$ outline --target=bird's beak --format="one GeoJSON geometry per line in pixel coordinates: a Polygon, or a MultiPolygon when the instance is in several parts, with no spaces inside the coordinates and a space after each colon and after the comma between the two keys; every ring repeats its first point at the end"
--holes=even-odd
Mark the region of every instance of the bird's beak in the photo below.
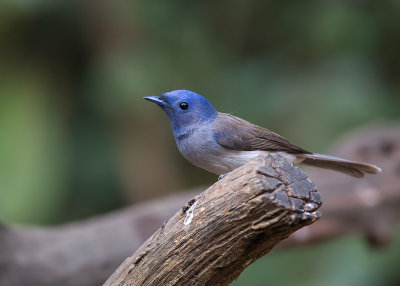
{"type": "Polygon", "coordinates": [[[166,106],[167,104],[168,103],[164,101],[162,97],[163,96],[146,96],[148,97],[143,97],[143,99],[144,99],[157,104],[162,107],[166,106]]]}

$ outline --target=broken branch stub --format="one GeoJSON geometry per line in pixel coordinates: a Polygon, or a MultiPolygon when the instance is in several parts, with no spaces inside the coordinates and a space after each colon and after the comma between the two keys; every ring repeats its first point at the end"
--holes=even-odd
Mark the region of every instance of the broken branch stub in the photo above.
{"type": "Polygon", "coordinates": [[[319,218],[320,214],[317,210],[322,202],[315,186],[299,168],[294,166],[278,154],[262,156],[235,170],[189,202],[187,207],[178,212],[161,227],[130,257],[120,266],[106,282],[105,285],[227,285],[236,278],[250,264],[267,253],[279,242],[301,227],[311,224],[319,218]]]}

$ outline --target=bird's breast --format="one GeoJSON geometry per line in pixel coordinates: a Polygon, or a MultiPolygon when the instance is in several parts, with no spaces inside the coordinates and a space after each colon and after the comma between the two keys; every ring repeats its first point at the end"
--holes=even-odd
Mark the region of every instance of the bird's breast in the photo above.
{"type": "Polygon", "coordinates": [[[218,144],[214,137],[212,128],[202,127],[180,135],[181,136],[175,136],[178,147],[181,153],[187,160],[193,164],[210,172],[220,175],[231,171],[236,168],[237,168],[266,151],[238,151],[225,148],[218,144]]]}

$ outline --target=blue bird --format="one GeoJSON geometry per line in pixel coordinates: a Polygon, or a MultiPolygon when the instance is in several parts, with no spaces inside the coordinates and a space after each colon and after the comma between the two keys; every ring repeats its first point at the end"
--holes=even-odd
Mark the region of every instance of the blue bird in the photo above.
{"type": "Polygon", "coordinates": [[[271,131],[229,114],[219,112],[212,106],[208,100],[199,94],[186,90],[176,90],[157,96],[149,96],[143,98],[159,105],[166,113],[169,119],[178,148],[181,153],[188,161],[197,166],[222,177],[231,171],[263,153],[270,152],[278,152],[294,163],[301,163],[307,165],[339,171],[355,177],[363,177],[365,173],[375,174],[380,173],[381,169],[373,165],[310,152],[294,145],[286,139],[271,131]]]}

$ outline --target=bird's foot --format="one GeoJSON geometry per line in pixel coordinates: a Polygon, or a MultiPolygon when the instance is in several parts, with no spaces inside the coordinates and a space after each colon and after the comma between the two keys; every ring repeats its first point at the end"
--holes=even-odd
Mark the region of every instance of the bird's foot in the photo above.
{"type": "Polygon", "coordinates": [[[228,173],[222,174],[218,177],[218,180],[220,180],[229,174],[229,171],[228,173]]]}

